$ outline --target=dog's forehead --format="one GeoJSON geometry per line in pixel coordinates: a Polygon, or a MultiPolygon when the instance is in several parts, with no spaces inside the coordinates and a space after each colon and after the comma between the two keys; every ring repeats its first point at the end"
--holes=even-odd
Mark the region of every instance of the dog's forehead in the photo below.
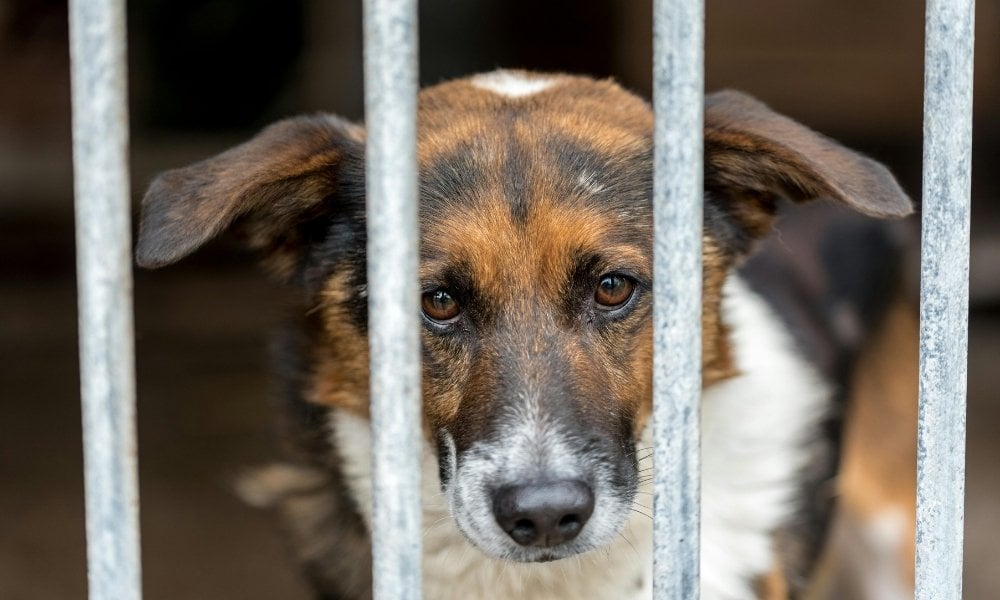
{"type": "Polygon", "coordinates": [[[452,152],[465,141],[475,139],[502,144],[513,127],[520,128],[520,136],[530,142],[549,136],[560,136],[608,153],[631,151],[649,142],[653,124],[653,116],[648,104],[611,81],[559,74],[539,74],[520,71],[497,71],[441,84],[424,89],[419,96],[419,151],[421,166],[432,163],[440,156],[452,152]]]}
{"type": "Polygon", "coordinates": [[[522,223],[500,202],[484,202],[472,209],[455,211],[443,220],[424,221],[422,228],[421,277],[432,281],[444,274],[456,274],[497,302],[531,290],[531,295],[549,296],[554,302],[559,299],[569,278],[583,265],[596,260],[604,264],[620,265],[638,273],[646,273],[651,267],[645,241],[649,238],[643,230],[630,227],[613,214],[585,205],[568,206],[560,202],[541,201],[535,204],[522,223]]]}
{"type": "Polygon", "coordinates": [[[479,286],[497,286],[493,293],[536,285],[540,281],[557,286],[580,261],[595,255],[614,256],[644,270],[650,227],[649,202],[652,119],[647,105],[612,82],[560,75],[553,76],[501,71],[432,87],[421,94],[420,115],[421,215],[423,268],[424,275],[458,263],[479,286]]]}

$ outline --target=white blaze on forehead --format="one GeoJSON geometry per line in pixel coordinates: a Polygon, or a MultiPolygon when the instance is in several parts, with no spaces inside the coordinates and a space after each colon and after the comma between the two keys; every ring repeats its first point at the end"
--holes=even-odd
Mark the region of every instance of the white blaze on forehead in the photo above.
{"type": "Polygon", "coordinates": [[[555,83],[555,79],[540,77],[533,77],[509,71],[502,70],[478,75],[472,78],[471,82],[473,86],[502,95],[514,98],[526,97],[543,91],[549,88],[555,83]]]}

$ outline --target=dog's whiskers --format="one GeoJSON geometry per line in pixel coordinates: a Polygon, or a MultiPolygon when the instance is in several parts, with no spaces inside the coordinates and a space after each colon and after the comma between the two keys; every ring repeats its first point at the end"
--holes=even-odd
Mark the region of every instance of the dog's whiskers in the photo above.
{"type": "Polygon", "coordinates": [[[638,509],[634,507],[629,508],[631,511],[641,515],[651,520],[654,518],[649,514],[638,509]]]}
{"type": "Polygon", "coordinates": [[[618,536],[628,544],[632,551],[636,556],[638,558],[642,558],[635,546],[628,538],[623,532],[618,532],[618,536]]]}

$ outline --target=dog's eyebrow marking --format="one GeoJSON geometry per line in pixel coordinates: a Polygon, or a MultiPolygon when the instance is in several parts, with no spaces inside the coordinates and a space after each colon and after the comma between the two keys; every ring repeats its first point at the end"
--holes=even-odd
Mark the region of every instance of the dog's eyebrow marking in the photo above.
{"type": "Polygon", "coordinates": [[[441,156],[436,156],[421,170],[420,187],[423,200],[438,209],[452,204],[462,198],[475,197],[475,192],[484,185],[483,168],[476,162],[475,157],[482,154],[482,150],[469,142],[462,142],[453,150],[441,156]]]}
{"type": "Polygon", "coordinates": [[[581,142],[564,135],[553,136],[545,142],[547,152],[554,157],[557,167],[566,175],[573,178],[573,184],[585,191],[589,191],[591,186],[598,184],[603,188],[607,186],[598,180],[603,179],[610,170],[613,158],[600,151],[581,142]]]}
{"type": "Polygon", "coordinates": [[[493,92],[497,94],[513,98],[520,98],[536,94],[550,88],[556,81],[550,78],[529,77],[509,71],[500,70],[475,76],[471,81],[472,85],[481,89],[493,92]]]}

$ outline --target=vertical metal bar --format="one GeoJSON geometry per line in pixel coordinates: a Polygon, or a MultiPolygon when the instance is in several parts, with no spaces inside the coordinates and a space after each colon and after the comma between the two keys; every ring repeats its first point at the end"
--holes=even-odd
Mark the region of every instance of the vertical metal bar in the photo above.
{"type": "Polygon", "coordinates": [[[369,320],[374,484],[372,529],[374,597],[383,600],[415,600],[421,597],[420,488],[420,411],[421,393],[420,378],[417,190],[416,136],[417,58],[416,0],[364,0],[364,67],[367,132],[367,198],[369,315],[379,315],[369,320]]]}
{"type": "Polygon", "coordinates": [[[655,138],[654,163],[654,438],[654,598],[688,600],[699,597],[700,545],[700,473],[701,315],[702,270],[701,259],[703,171],[703,105],[704,5],[703,0],[656,0],[654,7],[654,80],[655,138]]]}
{"type": "Polygon", "coordinates": [[[916,598],[923,600],[961,599],[962,583],[965,465],[969,252],[971,165],[974,0],[928,0],[926,7],[924,141],[919,394],[916,577],[916,598]]]}
{"type": "Polygon", "coordinates": [[[79,332],[86,502],[89,594],[91,599],[133,600],[141,597],[135,409],[134,359],[126,86],[125,10],[123,0],[72,0],[70,6],[76,231],[79,299],[79,332]]]}

